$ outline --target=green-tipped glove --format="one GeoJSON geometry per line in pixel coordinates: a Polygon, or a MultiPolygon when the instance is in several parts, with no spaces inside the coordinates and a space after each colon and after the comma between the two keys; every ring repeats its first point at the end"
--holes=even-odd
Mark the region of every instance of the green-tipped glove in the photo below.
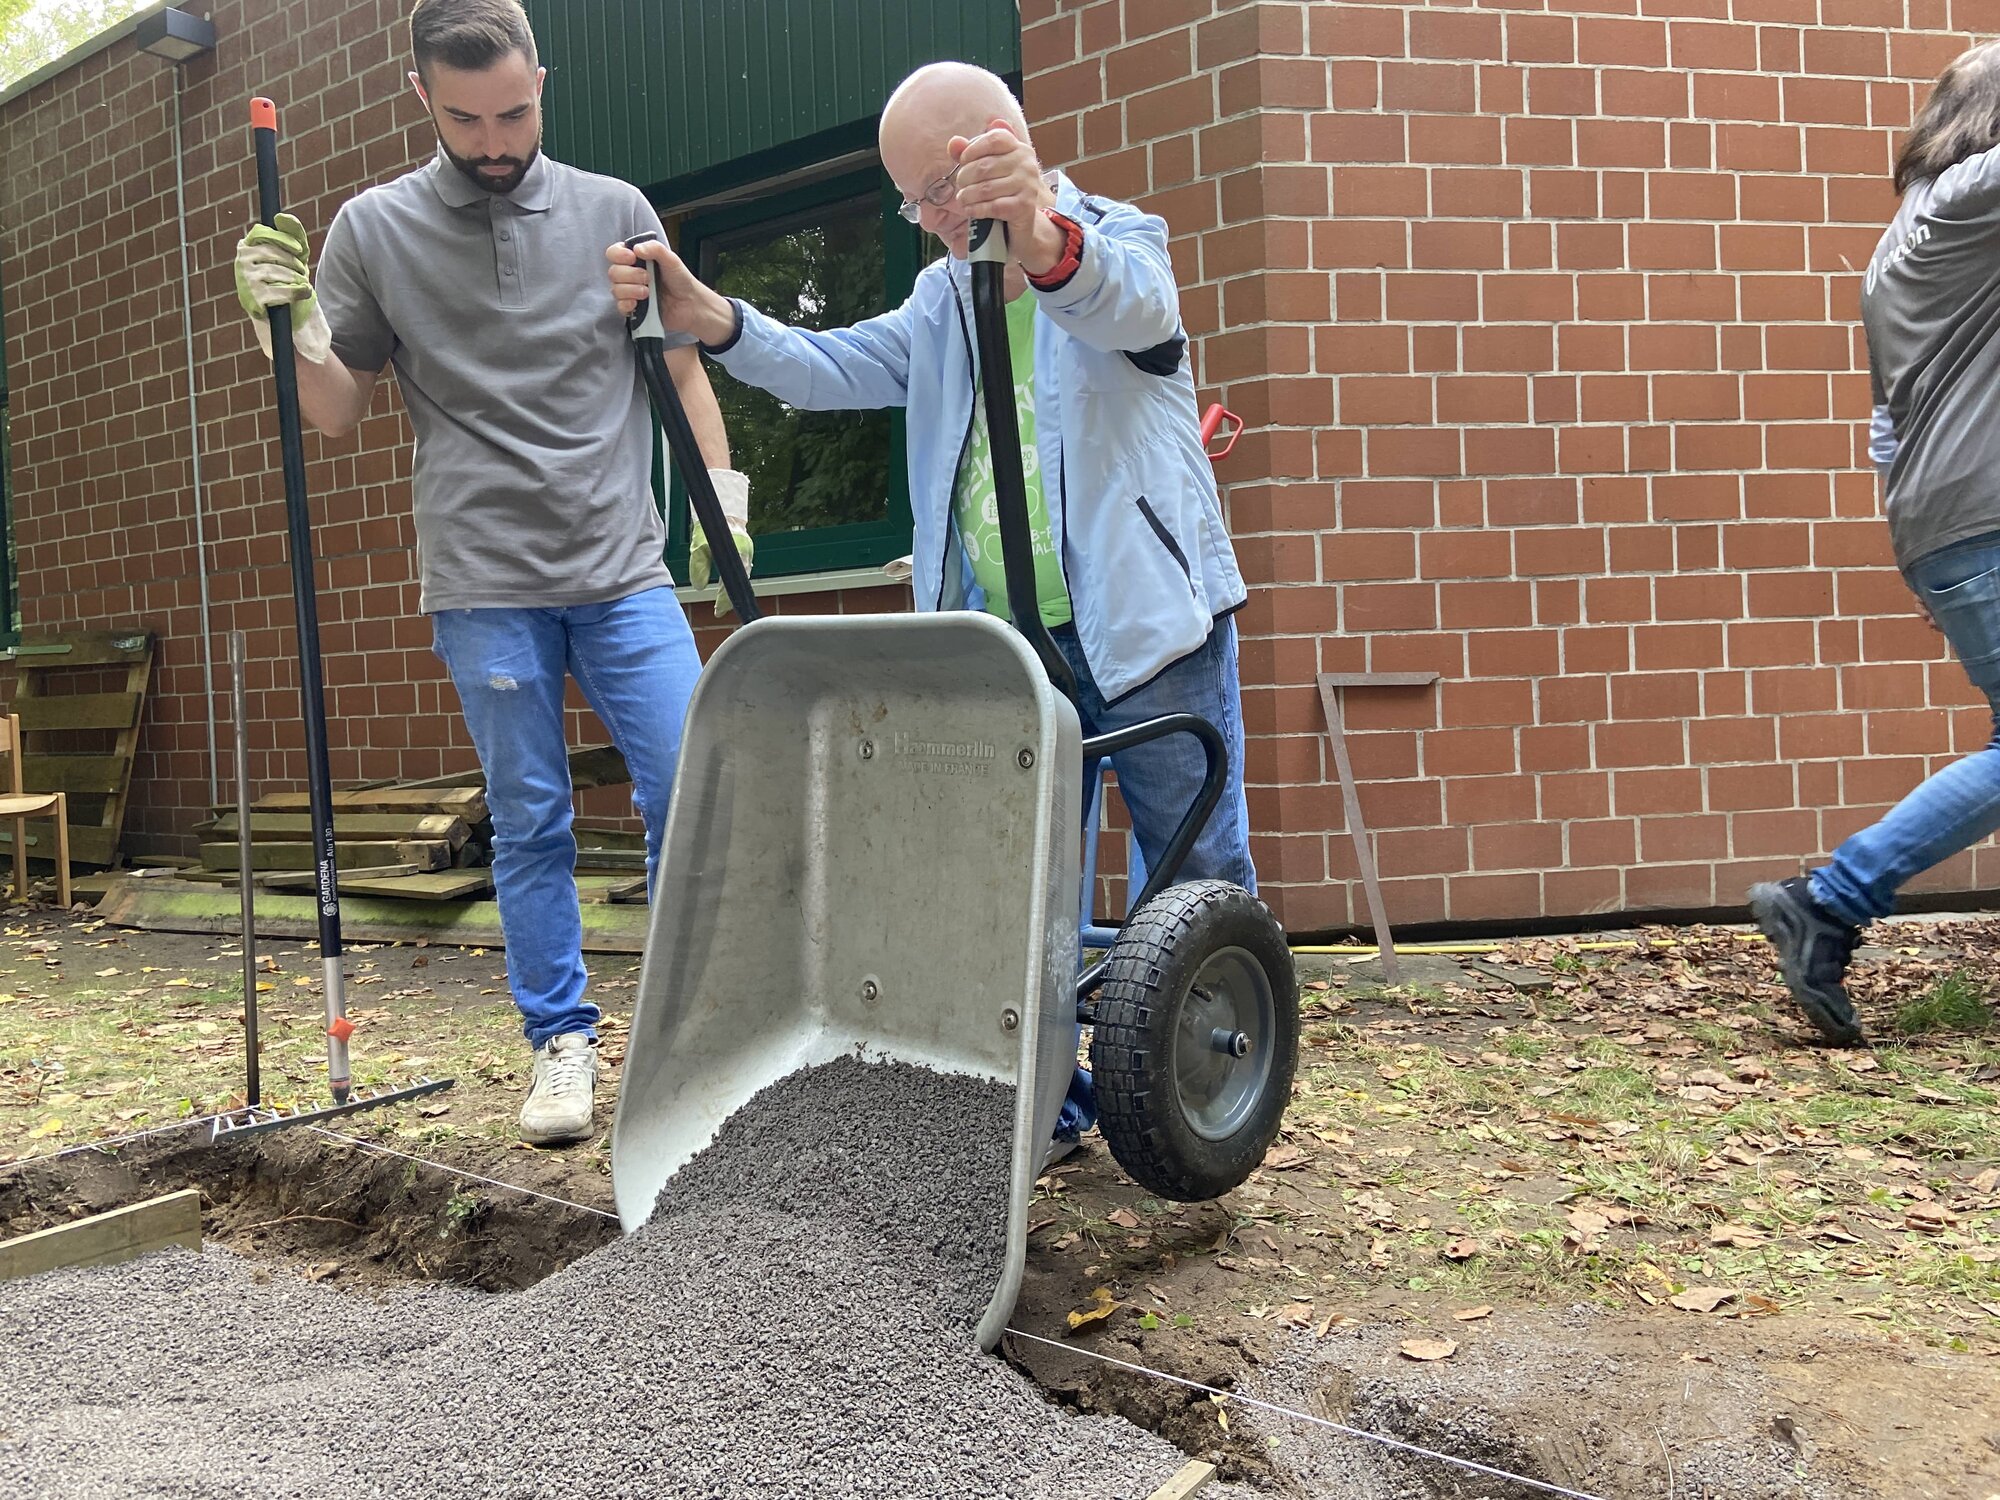
{"type": "MultiPolygon", "coordinates": [[[[754,554],[754,543],[748,532],[749,490],[747,476],[734,469],[712,469],[707,471],[746,573],[751,570],[754,554]]],[[[707,588],[712,576],[712,557],[706,531],[697,521],[692,529],[689,557],[689,578],[695,588],[707,588]]],[[[714,600],[714,612],[719,616],[731,613],[732,607],[724,590],[714,600]]]]}
{"type": "Polygon", "coordinates": [[[271,357],[270,307],[290,305],[294,348],[299,357],[321,364],[330,356],[330,330],[311,286],[307,235],[300,221],[290,213],[279,213],[273,226],[254,225],[239,243],[233,265],[238,300],[251,317],[260,348],[271,357]]]}

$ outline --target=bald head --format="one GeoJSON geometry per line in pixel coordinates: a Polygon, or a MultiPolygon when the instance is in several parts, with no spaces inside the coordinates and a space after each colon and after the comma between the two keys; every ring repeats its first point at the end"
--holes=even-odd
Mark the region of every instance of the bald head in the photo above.
{"type": "Polygon", "coordinates": [[[918,205],[918,221],[926,231],[939,237],[954,256],[964,256],[970,223],[953,189],[944,189],[937,198],[926,197],[957,165],[953,141],[968,142],[985,137],[999,125],[1025,145],[1030,139],[1023,112],[1001,78],[985,69],[958,62],[939,62],[920,68],[901,83],[884,106],[879,133],[882,164],[908,205],[918,205]]]}
{"type": "Polygon", "coordinates": [[[985,131],[993,120],[1004,120],[1023,141],[1029,139],[1027,123],[1019,104],[1000,77],[974,65],[949,61],[930,64],[915,71],[899,85],[883,108],[880,127],[881,147],[886,164],[894,147],[934,147],[940,152],[952,136],[974,136],[985,131]]]}

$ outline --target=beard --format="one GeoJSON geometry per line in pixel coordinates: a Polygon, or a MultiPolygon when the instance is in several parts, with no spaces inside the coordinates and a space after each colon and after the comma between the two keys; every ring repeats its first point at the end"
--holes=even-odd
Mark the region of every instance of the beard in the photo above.
{"type": "Polygon", "coordinates": [[[498,195],[511,194],[521,183],[540,151],[539,131],[537,142],[525,157],[487,157],[471,158],[460,156],[439,135],[439,147],[450,163],[470,181],[484,191],[498,195]],[[509,169],[503,174],[494,174],[480,170],[488,167],[505,167],[509,169]]]}

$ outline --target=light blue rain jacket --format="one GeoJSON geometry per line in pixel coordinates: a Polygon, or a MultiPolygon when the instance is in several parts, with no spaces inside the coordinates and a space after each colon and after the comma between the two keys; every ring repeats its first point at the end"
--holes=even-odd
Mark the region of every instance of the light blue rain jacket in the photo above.
{"type": "MultiPolygon", "coordinates": [[[[1060,290],[1040,292],[1035,351],[1036,445],[1051,525],[1062,539],[1062,561],[1080,644],[1100,692],[1115,702],[1203,645],[1215,619],[1242,606],[1246,597],[1203,446],[1164,221],[1126,204],[1087,196],[1057,173],[1057,208],[1085,228],[1080,268],[1060,290]]],[[[983,608],[983,593],[972,583],[950,514],[960,456],[970,433],[976,381],[969,266],[949,256],[924,269],[902,306],[849,328],[819,334],[786,326],[739,302],[740,332],[716,357],[732,374],[800,409],[908,408],[907,465],[913,517],[913,584],[919,609],[983,608]]]]}

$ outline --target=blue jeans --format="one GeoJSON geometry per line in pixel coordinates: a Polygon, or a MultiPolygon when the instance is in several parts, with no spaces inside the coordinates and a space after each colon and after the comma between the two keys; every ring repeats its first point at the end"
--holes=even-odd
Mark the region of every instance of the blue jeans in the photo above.
{"type": "MultiPolygon", "coordinates": [[[[1233,618],[1218,619],[1202,647],[1114,705],[1106,703],[1090,673],[1073,626],[1059,626],[1052,632],[1056,645],[1077,676],[1077,708],[1086,739],[1171,713],[1188,712],[1206,719],[1220,730],[1228,750],[1229,778],[1221,798],[1174,879],[1221,879],[1256,892],[1256,877],[1249,846],[1249,821],[1243,774],[1244,742],[1236,635],[1233,618]]],[[[1141,852],[1149,869],[1158,868],[1176,826],[1198,796],[1206,763],[1199,743],[1187,734],[1174,734],[1114,754],[1111,758],[1141,852]]],[[[1097,1117],[1089,1071],[1078,1067],[1056,1128],[1059,1138],[1093,1126],[1097,1117]]],[[[1087,796],[1099,773],[1099,761],[1086,757],[1084,784],[1087,796]]]]}
{"type": "Polygon", "coordinates": [[[564,720],[565,675],[573,675],[625,758],[633,778],[633,800],[646,825],[646,869],[649,892],[656,872],[687,705],[701,667],[691,630],[671,588],[660,587],[606,603],[564,608],[495,608],[441,611],[433,617],[434,647],[454,682],[484,772],[494,833],[494,879],[505,943],[509,983],[531,1047],[572,1031],[594,1034],[600,1011],[585,999],[581,917],[574,875],[576,850],[564,720]]]}
{"type": "Polygon", "coordinates": [[[2000,829],[2000,532],[1959,543],[1919,560],[1908,570],[1907,581],[1930,612],[1974,686],[1985,695],[1995,712],[1995,734],[1987,747],[1932,774],[1877,823],[1843,841],[1828,864],[1810,875],[1812,898],[1842,920],[1860,926],[1892,912],[1898,889],[1916,875],[2000,829]]]}
{"type": "MultiPolygon", "coordinates": [[[[1229,760],[1229,779],[1221,798],[1175,879],[1219,879],[1257,890],[1249,843],[1249,823],[1243,776],[1244,740],[1235,627],[1232,618],[1218,619],[1202,647],[1114,705],[1106,704],[1090,673],[1073,626],[1061,626],[1052,632],[1056,645],[1077,676],[1080,725],[1086,739],[1182,711],[1206,719],[1223,733],[1229,760]]],[[[1205,763],[1200,744],[1187,734],[1174,734],[1114,754],[1111,758],[1140,849],[1149,869],[1157,868],[1176,826],[1199,794],[1205,763]]],[[[1099,773],[1099,761],[1087,757],[1084,769],[1085,795],[1099,773]]]]}

